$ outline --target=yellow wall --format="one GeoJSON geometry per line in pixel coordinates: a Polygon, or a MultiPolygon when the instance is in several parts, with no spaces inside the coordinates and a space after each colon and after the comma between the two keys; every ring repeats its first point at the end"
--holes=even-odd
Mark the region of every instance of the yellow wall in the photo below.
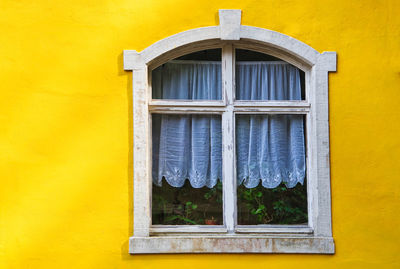
{"type": "Polygon", "coordinates": [[[35,1],[1,0],[0,5],[0,268],[259,268],[399,268],[400,238],[400,123],[399,101],[400,97],[400,1],[396,0],[252,0],[191,1],[185,0],[107,0],[35,1]],[[122,49],[142,50],[158,40],[187,29],[217,24],[217,10],[221,8],[243,9],[242,23],[278,31],[303,41],[319,51],[332,50],[338,52],[338,72],[330,75],[330,118],[333,233],[336,244],[336,254],[332,256],[320,255],[147,255],[129,256],[128,251],[128,238],[132,233],[132,118],[131,73],[122,71],[122,49]]]}

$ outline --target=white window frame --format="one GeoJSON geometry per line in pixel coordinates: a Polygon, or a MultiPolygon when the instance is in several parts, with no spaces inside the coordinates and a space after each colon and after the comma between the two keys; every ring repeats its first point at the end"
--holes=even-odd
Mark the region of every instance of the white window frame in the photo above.
{"type": "Polygon", "coordinates": [[[133,164],[134,176],[134,235],[130,238],[129,253],[294,253],[318,253],[333,254],[335,250],[332,236],[331,219],[328,99],[328,71],[336,71],[336,52],[325,52],[321,54],[307,45],[286,35],[265,29],[241,25],[241,10],[219,10],[220,25],[189,30],[161,40],[139,53],[131,50],[124,50],[124,69],[133,71],[133,118],[134,160],[133,164]],[[159,226],[151,224],[151,116],[153,112],[164,113],[214,113],[222,115],[223,144],[223,197],[224,225],[211,227],[183,225],[177,226],[159,226]],[[236,225],[236,185],[234,153],[234,115],[243,113],[288,114],[304,114],[306,119],[308,225],[284,225],[240,226],[236,225]],[[195,51],[222,47],[223,99],[219,101],[151,100],[151,70],[169,60],[195,51]],[[234,101],[234,48],[250,49],[277,57],[305,71],[306,91],[305,101],[234,101]]]}

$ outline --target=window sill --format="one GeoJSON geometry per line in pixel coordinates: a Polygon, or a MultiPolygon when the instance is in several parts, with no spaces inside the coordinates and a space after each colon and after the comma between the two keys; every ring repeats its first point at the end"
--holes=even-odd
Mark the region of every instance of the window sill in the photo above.
{"type": "Polygon", "coordinates": [[[141,237],[131,237],[129,244],[129,252],[132,254],[151,254],[174,253],[304,253],[335,254],[333,237],[316,237],[304,235],[240,235],[236,234],[234,235],[196,235],[141,237]]]}

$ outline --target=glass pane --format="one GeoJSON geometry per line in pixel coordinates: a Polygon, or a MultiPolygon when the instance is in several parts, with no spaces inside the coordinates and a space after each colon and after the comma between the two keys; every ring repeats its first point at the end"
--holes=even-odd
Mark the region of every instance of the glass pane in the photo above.
{"type": "Polygon", "coordinates": [[[245,225],[274,224],[282,225],[287,224],[307,225],[308,221],[307,212],[307,200],[306,185],[304,181],[304,185],[298,184],[293,188],[287,188],[284,184],[280,184],[278,187],[271,189],[267,189],[260,185],[255,188],[251,188],[249,189],[242,185],[238,189],[238,225],[245,225]]]}
{"type": "Polygon", "coordinates": [[[221,49],[213,49],[209,50],[205,50],[189,54],[170,61],[158,67],[152,71],[152,99],[171,99],[194,100],[222,100],[222,94],[221,59],[221,49]]]}
{"type": "Polygon", "coordinates": [[[237,192],[238,214],[238,225],[274,224],[307,224],[307,193],[305,183],[306,170],[305,155],[305,142],[304,129],[305,123],[303,115],[236,115],[236,159],[238,188],[237,192]]]}
{"type": "Polygon", "coordinates": [[[192,115],[152,114],[152,175],[153,181],[152,204],[152,224],[175,225],[223,225],[222,206],[222,148],[221,115],[192,115]]]}
{"type": "Polygon", "coordinates": [[[305,87],[304,72],[292,65],[279,59],[269,55],[249,50],[236,49],[236,100],[305,100],[305,87]]]}

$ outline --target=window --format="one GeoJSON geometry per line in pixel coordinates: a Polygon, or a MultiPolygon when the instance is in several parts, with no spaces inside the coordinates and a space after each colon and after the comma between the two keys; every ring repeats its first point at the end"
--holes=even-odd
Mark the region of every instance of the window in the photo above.
{"type": "Polygon", "coordinates": [[[134,119],[134,235],[130,240],[130,253],[240,252],[333,253],[334,247],[331,231],[329,159],[328,91],[327,73],[336,69],[336,53],[321,54],[304,44],[281,34],[263,29],[240,25],[241,12],[237,10],[220,10],[220,26],[200,28],[178,34],[159,42],[140,53],[124,51],[124,69],[133,71],[134,119]]]}

